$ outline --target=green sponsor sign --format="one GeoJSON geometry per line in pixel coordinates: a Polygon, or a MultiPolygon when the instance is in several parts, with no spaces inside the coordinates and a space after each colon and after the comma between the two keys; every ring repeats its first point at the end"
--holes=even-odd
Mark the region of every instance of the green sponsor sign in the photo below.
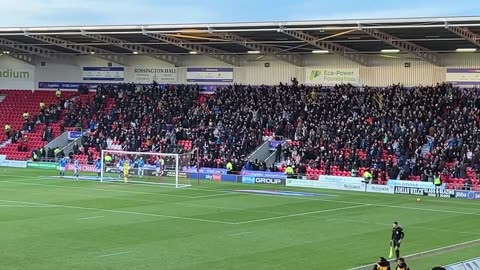
{"type": "Polygon", "coordinates": [[[57,165],[56,163],[42,162],[27,162],[27,168],[31,168],[46,169],[57,169],[57,165]]]}

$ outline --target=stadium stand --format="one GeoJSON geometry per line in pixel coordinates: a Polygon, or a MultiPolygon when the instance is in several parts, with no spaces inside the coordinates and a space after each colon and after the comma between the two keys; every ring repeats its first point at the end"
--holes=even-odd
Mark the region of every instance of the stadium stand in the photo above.
{"type": "Polygon", "coordinates": [[[74,93],[65,93],[61,100],[56,97],[54,92],[48,91],[30,91],[9,89],[11,90],[0,90],[0,96],[5,97],[0,104],[0,113],[2,122],[10,124],[12,128],[12,136],[8,142],[6,134],[2,132],[0,139],[3,147],[0,150],[0,155],[6,155],[8,159],[15,160],[25,160],[31,158],[31,151],[44,146],[48,141],[60,133],[61,128],[58,121],[62,116],[62,104],[65,98],[70,98],[74,93]],[[25,112],[29,113],[28,122],[22,117],[25,112]],[[45,103],[45,108],[43,111],[39,108],[41,102],[45,103]]]}
{"type": "MultiPolygon", "coordinates": [[[[74,154],[84,162],[93,161],[101,149],[110,148],[132,151],[150,151],[182,153],[196,147],[200,149],[202,160],[200,165],[210,167],[223,167],[227,161],[233,161],[236,170],[241,170],[246,163],[250,169],[268,170],[261,162],[249,161],[244,158],[261,144],[263,136],[282,136],[289,142],[283,150],[281,162],[277,164],[281,172],[289,163],[299,169],[304,167],[307,178],[315,179],[321,174],[350,176],[361,175],[367,169],[372,171],[374,180],[379,183],[384,183],[389,179],[429,181],[438,173],[449,188],[457,189],[470,188],[480,191],[480,142],[478,138],[480,119],[480,101],[475,90],[461,90],[445,84],[428,87],[404,88],[398,84],[383,89],[345,85],[333,88],[309,87],[293,83],[292,85],[262,86],[250,86],[238,85],[225,87],[209,97],[199,95],[199,89],[195,86],[137,86],[129,83],[118,87],[105,86],[90,94],[81,96],[62,114],[64,127],[70,128],[91,129],[90,135],[74,154]]],[[[51,92],[15,93],[4,91],[7,95],[0,107],[4,112],[15,108],[7,119],[16,131],[22,127],[22,110],[38,111],[38,101],[55,102],[55,97],[51,92]]],[[[17,151],[16,144],[11,143],[0,151],[16,159],[27,159],[30,154],[17,151]]],[[[42,123],[30,133],[29,149],[42,146],[41,137],[42,123]]],[[[53,123],[54,134],[59,134],[60,123],[53,123]]]]}

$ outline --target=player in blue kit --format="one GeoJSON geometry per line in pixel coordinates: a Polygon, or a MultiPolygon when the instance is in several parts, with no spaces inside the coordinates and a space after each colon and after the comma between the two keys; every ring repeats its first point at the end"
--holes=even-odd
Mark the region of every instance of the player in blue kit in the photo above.
{"type": "Polygon", "coordinates": [[[142,157],[141,157],[137,160],[138,170],[138,175],[139,177],[143,177],[144,175],[144,169],[145,163],[142,157]]]}
{"type": "Polygon", "coordinates": [[[97,174],[97,178],[99,178],[101,175],[102,163],[100,158],[98,158],[95,164],[97,174]]]}
{"type": "Polygon", "coordinates": [[[60,177],[60,178],[64,178],[67,164],[67,160],[64,156],[64,158],[60,159],[59,163],[60,177]]]}

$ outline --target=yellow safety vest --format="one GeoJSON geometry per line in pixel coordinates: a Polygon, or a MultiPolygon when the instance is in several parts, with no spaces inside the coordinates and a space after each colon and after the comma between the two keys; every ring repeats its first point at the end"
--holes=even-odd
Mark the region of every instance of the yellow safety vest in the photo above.
{"type": "Polygon", "coordinates": [[[5,124],[5,131],[9,132],[10,130],[11,132],[11,126],[7,124],[6,126],[5,124]]]}
{"type": "Polygon", "coordinates": [[[286,170],[286,174],[292,175],[293,173],[294,175],[294,171],[292,167],[287,167],[286,170]]]}
{"type": "Polygon", "coordinates": [[[227,170],[231,171],[233,168],[233,166],[231,162],[228,162],[226,165],[227,170]]]}
{"type": "Polygon", "coordinates": [[[436,185],[440,185],[441,184],[441,180],[440,177],[435,177],[434,180],[434,184],[436,185]]]}
{"type": "Polygon", "coordinates": [[[41,102],[40,105],[39,105],[41,109],[44,109],[45,107],[45,103],[41,102]]]}
{"type": "Polygon", "coordinates": [[[61,97],[61,92],[62,91],[58,90],[56,91],[56,95],[58,98],[61,97]]]}
{"type": "Polygon", "coordinates": [[[29,113],[23,113],[23,117],[24,119],[28,119],[29,117],[29,113]]]}

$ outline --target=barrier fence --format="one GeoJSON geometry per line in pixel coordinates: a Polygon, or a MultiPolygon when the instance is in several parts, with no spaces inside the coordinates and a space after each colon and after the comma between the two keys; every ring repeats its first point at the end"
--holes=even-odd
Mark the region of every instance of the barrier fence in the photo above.
{"type": "MultiPolygon", "coordinates": [[[[232,182],[253,185],[251,184],[268,186],[272,185],[279,186],[319,189],[327,189],[362,192],[420,196],[450,198],[477,200],[480,199],[480,191],[466,190],[456,190],[446,189],[444,184],[436,188],[431,182],[408,181],[396,180],[389,180],[387,185],[381,185],[365,183],[363,178],[359,177],[329,176],[321,176],[316,180],[307,180],[297,176],[294,178],[287,178],[285,174],[273,172],[243,171],[238,174],[230,174],[226,169],[204,168],[191,168],[180,171],[178,177],[217,182],[232,182]]],[[[58,170],[58,163],[45,162],[17,161],[0,158],[0,167],[23,168],[29,168],[51,170],[58,170]]],[[[82,164],[80,170],[86,172],[96,172],[95,165],[82,164]]],[[[175,172],[167,170],[165,175],[171,177],[175,176],[175,172]]],[[[72,164],[67,164],[67,170],[71,171],[74,169],[72,164]]]]}

